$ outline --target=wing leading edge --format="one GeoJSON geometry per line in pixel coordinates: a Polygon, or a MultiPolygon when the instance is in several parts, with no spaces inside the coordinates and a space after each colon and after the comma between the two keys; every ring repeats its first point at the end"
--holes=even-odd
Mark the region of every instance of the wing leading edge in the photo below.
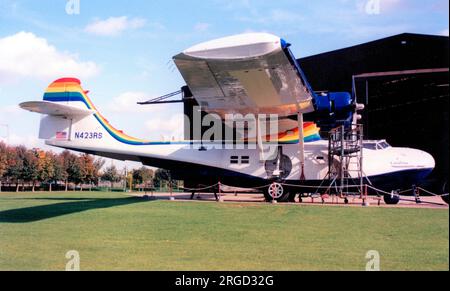
{"type": "Polygon", "coordinates": [[[288,116],[297,114],[298,112],[307,113],[314,111],[314,94],[289,49],[289,45],[283,40],[276,36],[264,33],[251,33],[238,35],[215,40],[195,46],[174,57],[175,63],[198,103],[202,106],[205,111],[218,114],[223,117],[227,114],[244,114],[252,113],[277,114],[281,116],[288,116]]]}

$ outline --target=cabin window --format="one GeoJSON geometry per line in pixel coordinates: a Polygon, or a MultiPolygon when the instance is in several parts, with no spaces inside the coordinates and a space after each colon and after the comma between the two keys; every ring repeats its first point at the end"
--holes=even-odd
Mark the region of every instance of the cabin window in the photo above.
{"type": "Polygon", "coordinates": [[[230,159],[230,164],[250,164],[250,157],[248,156],[231,156],[230,159]]]}
{"type": "Polygon", "coordinates": [[[231,156],[230,161],[231,164],[239,164],[239,157],[237,156],[231,156]]]}

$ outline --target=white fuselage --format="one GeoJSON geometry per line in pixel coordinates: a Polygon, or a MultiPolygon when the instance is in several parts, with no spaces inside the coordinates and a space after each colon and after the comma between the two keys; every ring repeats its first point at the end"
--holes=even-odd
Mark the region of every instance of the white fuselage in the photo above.
{"type": "MultiPolygon", "coordinates": [[[[84,140],[58,141],[46,141],[50,145],[123,160],[139,161],[149,166],[164,167],[176,172],[179,168],[184,170],[189,177],[196,176],[195,171],[203,172],[197,176],[204,175],[204,171],[198,171],[203,168],[206,172],[210,169],[222,170],[237,176],[250,178],[263,181],[272,180],[279,165],[275,165],[268,171],[267,161],[262,160],[260,151],[256,149],[237,149],[213,148],[219,144],[205,143],[201,146],[187,142],[173,143],[166,143],[138,146],[134,145],[120,144],[112,142],[110,147],[108,142],[99,143],[94,141],[90,142],[84,140]]],[[[435,162],[432,156],[425,152],[409,148],[379,147],[374,144],[363,149],[363,159],[362,172],[370,179],[374,177],[387,177],[403,173],[430,173],[435,166],[435,162]]],[[[328,141],[323,140],[305,144],[305,176],[307,181],[319,181],[325,179],[329,171],[328,141]]],[[[283,155],[290,159],[289,173],[284,172],[283,181],[299,181],[301,174],[300,169],[299,148],[298,144],[281,144],[283,155]]],[[[357,167],[355,163],[349,163],[350,174],[353,167],[357,167]]],[[[233,186],[246,186],[244,185],[229,185],[233,186]]],[[[183,177],[183,172],[178,175],[183,177]]],[[[216,180],[221,181],[220,176],[216,180]]],[[[221,175],[216,173],[212,175],[221,175]]]]}

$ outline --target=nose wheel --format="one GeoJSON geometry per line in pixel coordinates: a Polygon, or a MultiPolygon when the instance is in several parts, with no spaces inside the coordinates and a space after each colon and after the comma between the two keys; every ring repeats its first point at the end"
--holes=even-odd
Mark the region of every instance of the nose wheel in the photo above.
{"type": "Polygon", "coordinates": [[[400,195],[398,193],[394,192],[390,193],[392,194],[385,194],[384,197],[384,202],[388,205],[395,205],[399,204],[400,200],[400,195]]]}

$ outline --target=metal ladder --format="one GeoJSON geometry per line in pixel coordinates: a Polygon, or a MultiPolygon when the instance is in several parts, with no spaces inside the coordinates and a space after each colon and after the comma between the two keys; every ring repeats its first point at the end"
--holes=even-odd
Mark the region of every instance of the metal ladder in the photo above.
{"type": "Polygon", "coordinates": [[[330,185],[330,188],[335,187],[339,193],[340,196],[345,198],[350,195],[362,195],[364,187],[363,160],[363,125],[353,125],[347,129],[344,125],[334,129],[329,132],[329,178],[334,177],[330,185]]]}

